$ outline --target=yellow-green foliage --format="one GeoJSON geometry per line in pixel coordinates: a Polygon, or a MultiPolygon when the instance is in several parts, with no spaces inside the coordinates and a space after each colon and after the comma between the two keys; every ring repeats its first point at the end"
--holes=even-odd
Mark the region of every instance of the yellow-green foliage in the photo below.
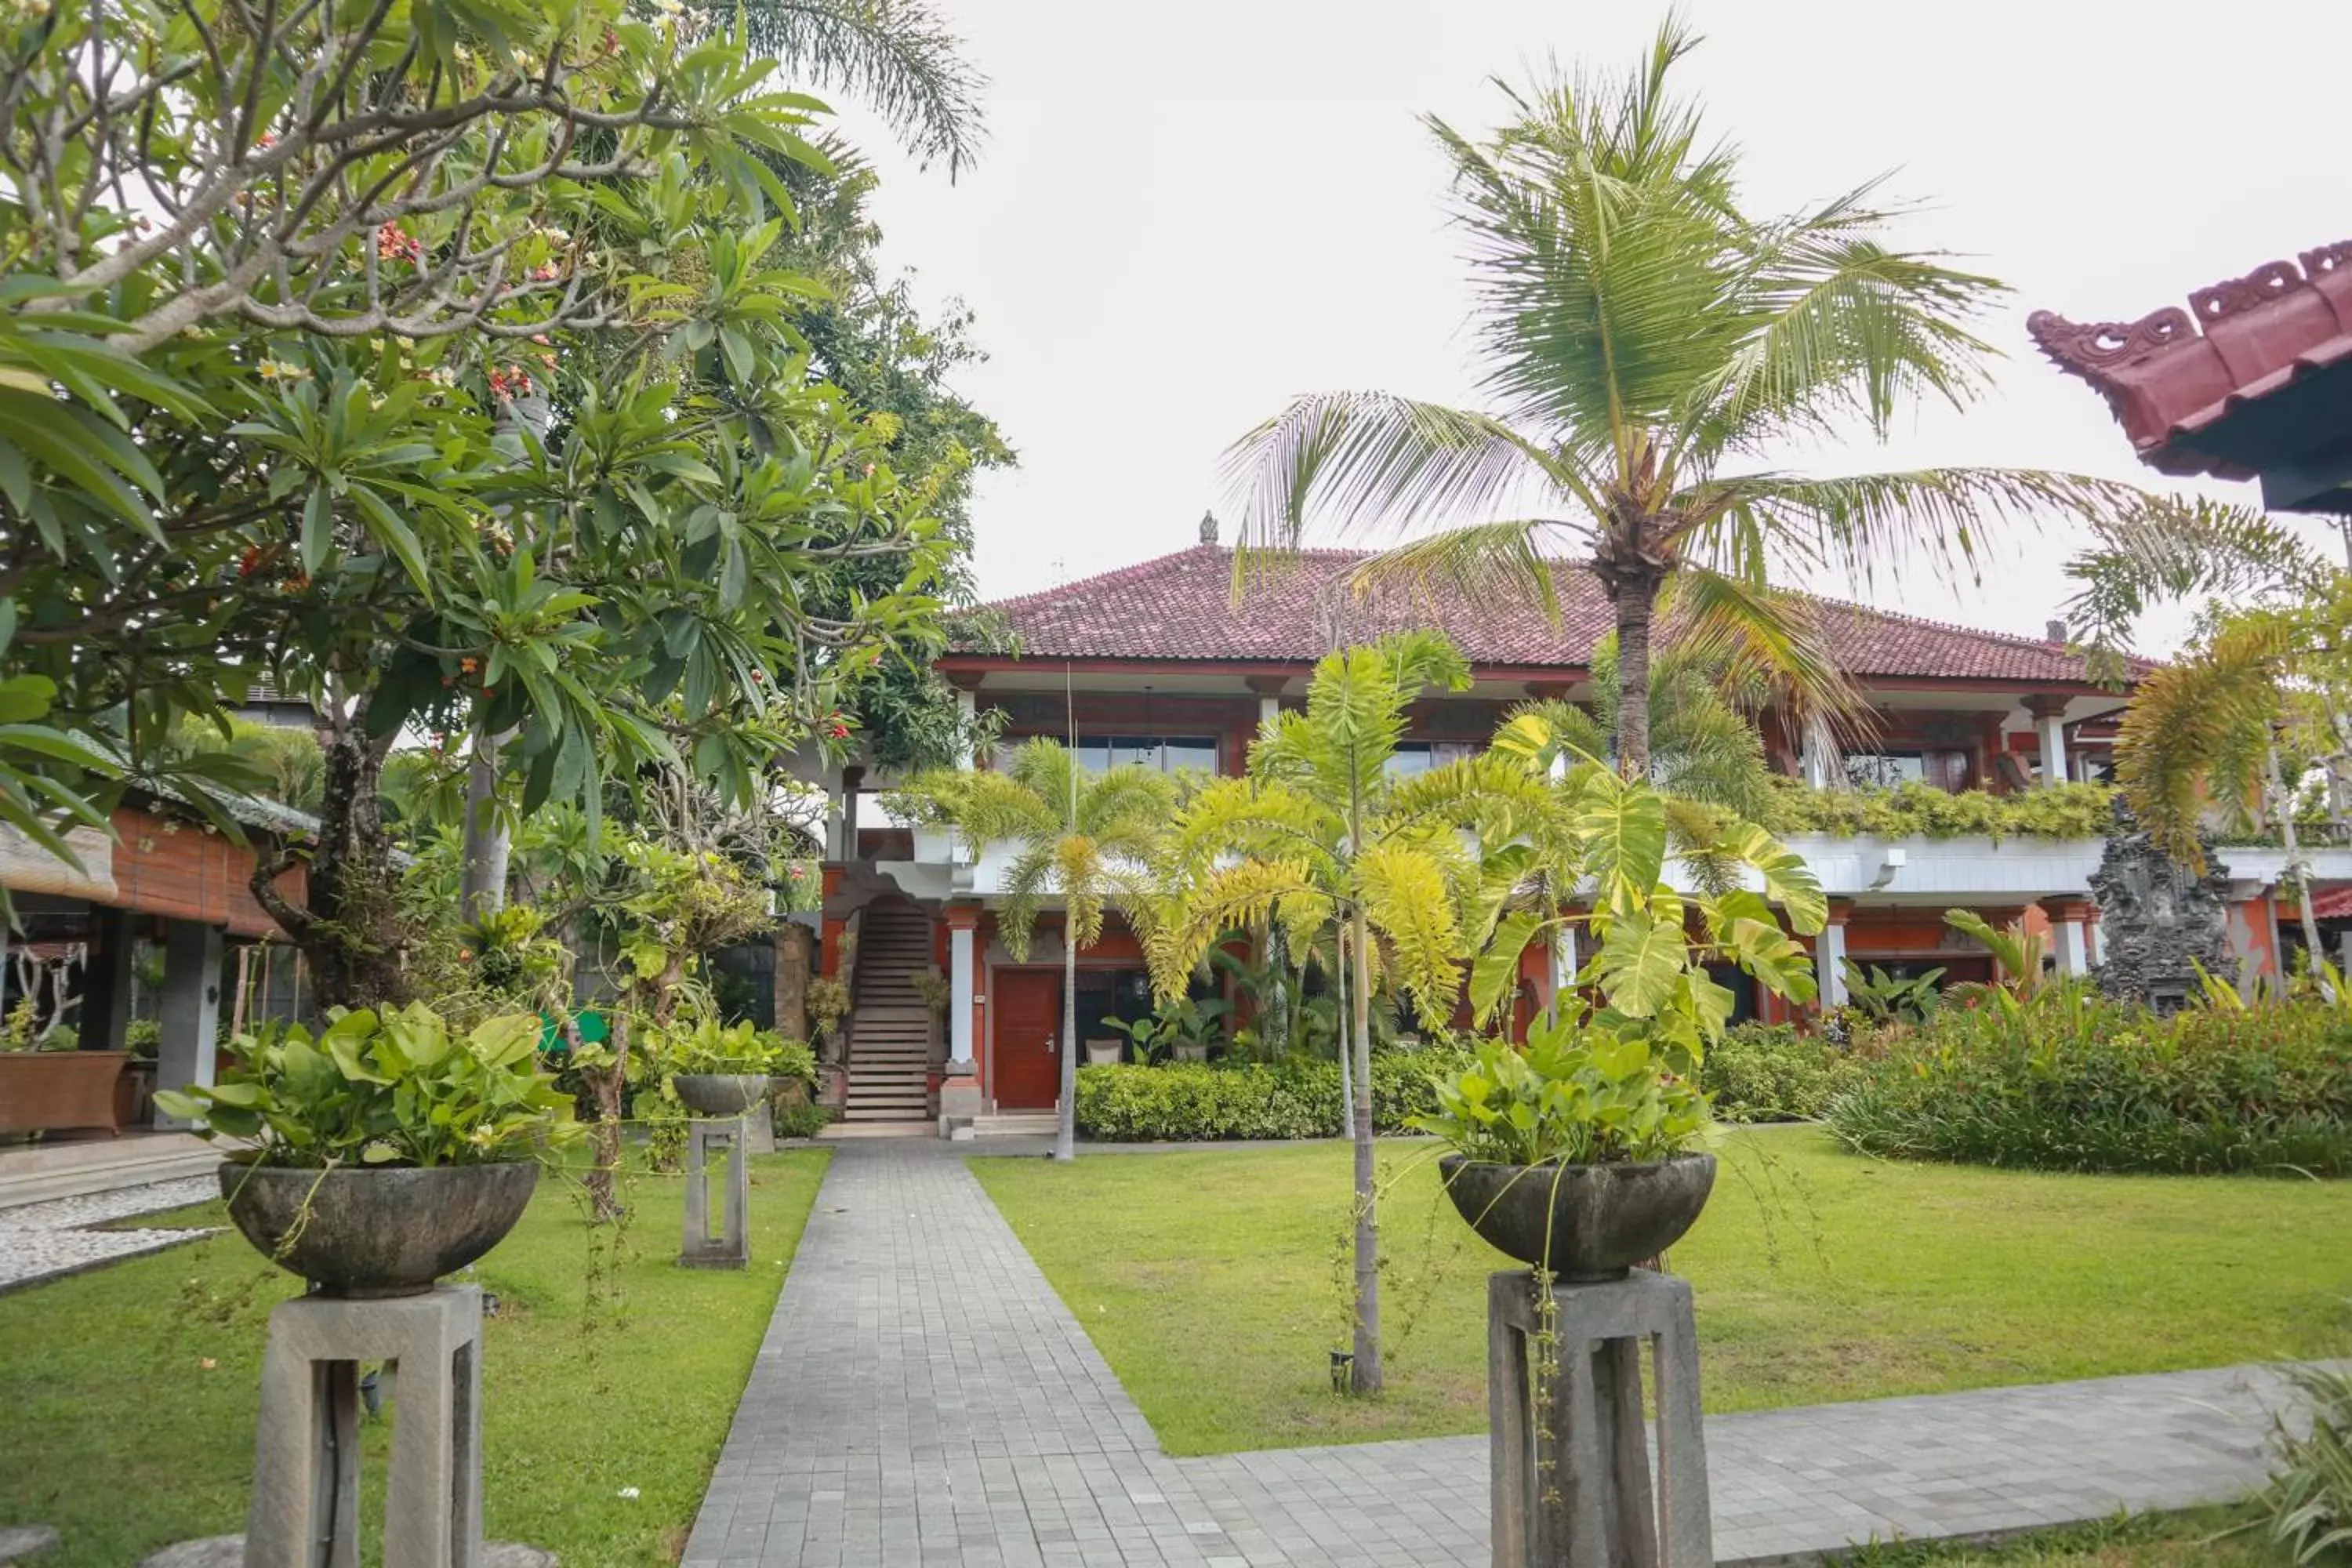
{"type": "Polygon", "coordinates": [[[1952,838],[1959,837],[2082,838],[2104,837],[2111,826],[2114,790],[2098,784],[2068,784],[1999,796],[1980,790],[1954,794],[1927,784],[1910,783],[1885,789],[1816,790],[1793,780],[1781,779],[1771,826],[1785,834],[1809,833],[1842,837],[1952,838]]]}

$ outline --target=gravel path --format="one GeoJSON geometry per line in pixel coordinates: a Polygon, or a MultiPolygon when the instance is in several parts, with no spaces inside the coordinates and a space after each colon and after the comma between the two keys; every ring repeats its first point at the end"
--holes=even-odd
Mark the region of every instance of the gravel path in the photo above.
{"type": "Polygon", "coordinates": [[[0,1292],[79,1271],[116,1259],[155,1252],[215,1233],[215,1228],[89,1229],[117,1219],[183,1207],[218,1195],[217,1179],[206,1175],[0,1209],[0,1292]]]}

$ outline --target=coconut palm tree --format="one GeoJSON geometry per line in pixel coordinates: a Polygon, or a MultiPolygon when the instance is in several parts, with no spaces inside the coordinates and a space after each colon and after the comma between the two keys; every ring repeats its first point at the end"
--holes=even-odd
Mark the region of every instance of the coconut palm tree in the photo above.
{"type": "Polygon", "coordinates": [[[951,178],[974,162],[984,130],[978,99],[988,79],[965,58],[963,43],[937,8],[924,0],[745,0],[744,19],[752,47],[776,57],[785,77],[843,90],[881,117],[907,151],[923,163],[944,159],[951,178]]]}
{"type": "Polygon", "coordinates": [[[1370,1063],[1370,1004],[1382,973],[1428,1017],[1450,1016],[1467,951],[1462,913],[1475,902],[1482,848],[1508,840],[1524,815],[1546,808],[1547,784],[1515,760],[1487,753],[1403,778],[1390,772],[1409,704],[1427,688],[1459,689],[1469,683],[1468,663],[1442,636],[1417,632],[1326,656],[1312,676],[1305,711],[1285,711],[1251,748],[1247,778],[1215,780],[1178,816],[1169,853],[1169,893],[1154,912],[1147,945],[1156,986],[1164,996],[1179,995],[1203,956],[1226,931],[1280,925],[1291,952],[1303,952],[1327,925],[1338,927],[1350,1011],[1346,1047],[1352,1056],[1350,1127],[1354,1146],[1354,1392],[1377,1393],[1381,1384],[1370,1063]]]}
{"type": "Polygon", "coordinates": [[[1870,182],[1810,211],[1760,215],[1743,204],[1736,148],[1704,136],[1697,105],[1670,90],[1675,67],[1698,40],[1670,18],[1638,70],[1622,80],[1549,77],[1507,94],[1511,123],[1482,142],[1433,118],[1427,122],[1453,169],[1454,215],[1467,242],[1486,407],[1467,411],[1380,392],[1307,395],[1235,444],[1227,460],[1250,548],[1293,548],[1313,521],[1419,536],[1371,562],[1359,579],[1474,578],[1490,593],[1499,576],[1553,605],[1558,552],[1575,548],[1612,604],[1619,647],[1617,763],[1629,777],[1647,772],[1652,747],[1645,689],[1661,601],[1679,608],[1678,639],[1780,674],[1800,703],[1825,714],[1839,708],[1834,669],[1804,605],[1767,592],[1769,567],[1866,572],[1921,552],[1947,571],[1973,561],[1977,542],[1994,521],[2049,510],[2095,516],[2158,504],[2128,487],[2080,476],[2008,468],[1948,468],[1816,478],[1752,463],[1786,444],[1860,425],[1879,437],[1918,400],[1964,405],[1983,387],[1989,350],[1971,327],[2003,286],[1884,239],[1892,215],[1870,182]]]}
{"type": "MultiPolygon", "coordinates": [[[[1686,645],[1670,645],[1653,652],[1644,715],[1651,733],[1651,775],[1670,800],[1762,822],[1772,814],[1775,795],[1772,771],[1752,713],[1771,700],[1768,683],[1753,672],[1743,677],[1686,645]]],[[[1615,636],[1605,636],[1588,658],[1594,700],[1590,708],[1561,698],[1540,699],[1516,705],[1496,733],[1495,746],[1548,770],[1579,756],[1614,757],[1619,746],[1622,692],[1615,636]]]]}
{"type": "Polygon", "coordinates": [[[1077,954],[1101,941],[1108,910],[1117,906],[1136,924],[1147,919],[1157,887],[1150,868],[1179,802],[1178,781],[1156,770],[1129,765],[1090,773],[1059,742],[1039,738],[1022,744],[1004,766],[984,770],[936,772],[909,780],[894,805],[898,813],[914,820],[951,824],[974,858],[990,843],[1011,842],[1019,847],[1007,873],[997,931],[1016,962],[1026,962],[1039,915],[1054,899],[1061,904],[1064,996],[1057,1132],[1054,1158],[1066,1162],[1075,1158],[1077,954]]]}

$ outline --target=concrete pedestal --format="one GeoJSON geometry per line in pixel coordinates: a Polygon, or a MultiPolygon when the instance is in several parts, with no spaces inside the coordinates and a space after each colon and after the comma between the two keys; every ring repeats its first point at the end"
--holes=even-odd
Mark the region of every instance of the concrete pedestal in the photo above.
{"type": "Polygon", "coordinates": [[[752,1155],[770,1154],[778,1152],[774,1132],[772,1102],[763,1100],[760,1104],[751,1108],[744,1116],[746,1152],[752,1155]]]}
{"type": "Polygon", "coordinates": [[[695,1120],[689,1125],[683,1245],[678,1261],[686,1267],[741,1268],[749,1266],[748,1210],[747,1118],[695,1120]],[[718,1205],[712,1204],[713,1183],[724,1183],[718,1205]],[[715,1233],[711,1225],[714,1206],[721,1222],[715,1233]],[[714,1171],[714,1161],[724,1168],[714,1171]]]}
{"type": "Polygon", "coordinates": [[[1626,1280],[1559,1286],[1553,1291],[1558,1363],[1541,1413],[1535,1408],[1533,1370],[1540,1323],[1535,1282],[1525,1269],[1490,1276],[1490,1415],[1493,1568],[1713,1568],[1711,1524],[1691,1289],[1681,1279],[1637,1269],[1626,1280]],[[1646,1441],[1641,1348],[1648,1340],[1655,1370],[1655,1471],[1646,1441]],[[1547,1426],[1550,1433],[1538,1454],[1538,1431],[1547,1426]]]}
{"type": "Polygon", "coordinates": [[[311,1296],[283,1302],[271,1313],[263,1373],[254,1481],[244,1552],[245,1568],[359,1568],[360,1363],[394,1362],[399,1370],[392,1454],[386,1486],[382,1568],[481,1568],[480,1358],[483,1306],[478,1287],[439,1287],[426,1294],[383,1300],[350,1300],[311,1296]]]}

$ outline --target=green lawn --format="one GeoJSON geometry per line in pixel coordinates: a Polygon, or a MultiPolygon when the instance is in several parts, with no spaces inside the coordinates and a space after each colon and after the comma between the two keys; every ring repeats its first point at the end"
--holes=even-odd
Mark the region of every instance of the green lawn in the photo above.
{"type": "MultiPolygon", "coordinates": [[[[590,1268],[590,1238],[568,1186],[546,1179],[520,1226],[476,1268],[501,1308],[485,1328],[486,1518],[490,1537],[551,1548],[569,1568],[672,1563],[682,1547],[830,1154],[806,1149],[752,1160],[752,1268],[744,1274],[677,1268],[683,1188],[677,1179],[635,1176],[616,1266],[590,1268]],[[590,1279],[610,1281],[614,1299],[591,1311],[590,1279]]],[[[61,1529],[65,1550],[40,1561],[47,1568],[122,1568],[167,1542],[241,1530],[251,1473],[258,1369],[268,1310],[298,1287],[233,1234],[0,1297],[0,1522],[40,1522],[61,1529]]],[[[151,1223],[223,1224],[217,1204],[151,1223]]],[[[368,1447],[378,1465],[388,1447],[388,1423],[371,1423],[368,1447]]],[[[365,1495],[380,1508],[380,1488],[372,1477],[365,1495]]]]}
{"type": "MultiPolygon", "coordinates": [[[[1871,1161],[1843,1152],[1811,1128],[1720,1133],[1724,1168],[1706,1215],[1669,1261],[1696,1286],[1709,1408],[1732,1410],[2344,1352],[2352,1322],[2352,1184],[2230,1178],[2063,1176],[1871,1161]]],[[[1442,1194],[1427,1144],[1386,1145],[1388,1390],[1378,1402],[1347,1401],[1329,1393],[1327,1351],[1347,1342],[1344,1248],[1349,1161],[1344,1144],[1086,1155],[1073,1166],[981,1156],[971,1166],[1172,1452],[1189,1454],[1483,1430],[1486,1273],[1507,1263],[1470,1235],[1442,1194]]]]}

